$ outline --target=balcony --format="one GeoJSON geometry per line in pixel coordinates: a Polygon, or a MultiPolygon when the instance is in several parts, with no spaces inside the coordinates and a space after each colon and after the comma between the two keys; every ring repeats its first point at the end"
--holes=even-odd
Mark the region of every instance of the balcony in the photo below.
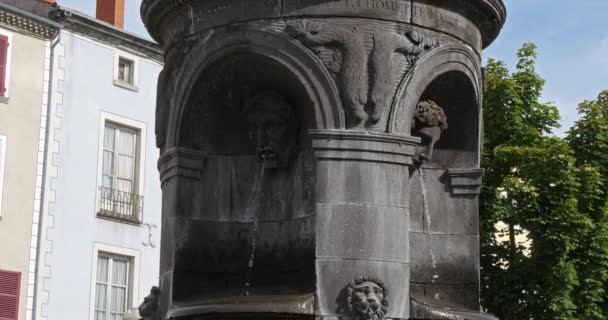
{"type": "Polygon", "coordinates": [[[140,217],[142,217],[143,207],[143,196],[131,193],[116,190],[111,188],[99,187],[99,203],[97,217],[126,223],[139,225],[142,223],[140,217]]]}

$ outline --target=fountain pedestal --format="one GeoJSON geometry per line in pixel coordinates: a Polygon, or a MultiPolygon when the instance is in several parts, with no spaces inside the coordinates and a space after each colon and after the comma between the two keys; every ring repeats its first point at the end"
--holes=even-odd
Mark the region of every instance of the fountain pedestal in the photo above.
{"type": "Polygon", "coordinates": [[[479,270],[478,197],[481,174],[479,164],[482,81],[479,53],[496,38],[506,16],[501,0],[199,0],[143,0],[142,17],[153,38],[165,47],[165,66],[159,78],[156,131],[163,196],[159,318],[164,319],[414,319],[418,318],[463,319],[490,317],[479,313],[479,270]]]}

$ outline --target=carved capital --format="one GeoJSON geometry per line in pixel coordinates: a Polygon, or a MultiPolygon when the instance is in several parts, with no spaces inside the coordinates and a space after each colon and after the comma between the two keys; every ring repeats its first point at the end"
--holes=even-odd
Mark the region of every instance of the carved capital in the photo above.
{"type": "Polygon", "coordinates": [[[349,160],[388,163],[402,165],[410,165],[415,151],[415,146],[420,142],[419,138],[407,136],[398,136],[386,134],[367,133],[333,130],[310,130],[309,132],[313,140],[313,147],[316,159],[349,160]]]}
{"type": "Polygon", "coordinates": [[[166,151],[160,158],[158,162],[158,168],[160,173],[161,185],[164,185],[166,182],[175,177],[181,177],[189,179],[199,179],[203,170],[206,157],[206,154],[204,153],[182,148],[173,148],[173,149],[166,151]]]}
{"type": "Polygon", "coordinates": [[[482,178],[484,173],[484,169],[473,168],[471,169],[449,169],[446,173],[448,179],[451,192],[454,195],[479,195],[482,182],[482,178]]]}

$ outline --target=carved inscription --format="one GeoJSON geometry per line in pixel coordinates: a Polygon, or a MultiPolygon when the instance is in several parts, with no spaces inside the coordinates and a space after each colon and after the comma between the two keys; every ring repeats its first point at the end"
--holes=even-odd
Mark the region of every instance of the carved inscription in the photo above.
{"type": "Polygon", "coordinates": [[[426,4],[414,3],[412,6],[412,23],[444,31],[456,35],[480,50],[481,42],[481,35],[477,27],[467,17],[460,13],[426,4]]]}
{"type": "Polygon", "coordinates": [[[324,8],[339,9],[343,8],[358,9],[371,9],[392,11],[403,14],[409,14],[409,1],[397,0],[338,0],[329,2],[326,0],[294,0],[291,5],[295,8],[298,9],[310,7],[324,8]]]}
{"type": "Polygon", "coordinates": [[[260,17],[268,16],[273,11],[279,12],[278,8],[280,3],[279,0],[263,0],[265,1],[248,0],[232,1],[214,1],[215,3],[208,5],[204,5],[200,10],[196,16],[197,24],[204,24],[211,21],[224,18],[223,17],[243,16],[243,18],[249,18],[253,15],[260,15],[260,17]]]}
{"type": "Polygon", "coordinates": [[[460,28],[467,29],[471,28],[470,22],[465,19],[465,18],[458,16],[454,13],[449,11],[432,7],[428,7],[419,5],[414,5],[412,8],[412,14],[413,18],[423,18],[429,16],[435,18],[439,25],[446,27],[456,27],[460,28]]]}

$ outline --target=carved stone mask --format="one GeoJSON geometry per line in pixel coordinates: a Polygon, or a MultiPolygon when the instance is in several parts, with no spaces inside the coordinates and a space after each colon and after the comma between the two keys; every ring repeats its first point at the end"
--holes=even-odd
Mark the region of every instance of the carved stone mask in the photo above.
{"type": "Polygon", "coordinates": [[[447,117],[442,108],[438,106],[435,102],[429,100],[420,102],[417,107],[414,116],[414,135],[419,136],[422,140],[421,145],[416,148],[416,154],[414,160],[418,165],[426,161],[431,161],[435,145],[440,139],[442,132],[448,129],[447,117]]]}
{"type": "Polygon", "coordinates": [[[388,293],[384,287],[383,283],[375,279],[367,277],[360,277],[348,286],[348,308],[352,313],[355,320],[382,320],[388,311],[388,304],[386,297],[388,293]]]}
{"type": "Polygon", "coordinates": [[[417,135],[422,139],[422,144],[416,148],[416,157],[415,161],[418,163],[431,160],[435,144],[440,139],[441,135],[441,129],[436,126],[434,127],[425,127],[417,131],[417,135]]]}
{"type": "Polygon", "coordinates": [[[256,152],[259,160],[263,162],[265,168],[282,168],[287,166],[296,149],[298,132],[299,130],[294,112],[289,104],[282,96],[275,92],[269,91],[257,94],[252,98],[248,100],[244,111],[249,127],[249,134],[251,141],[256,145],[256,152]]]}
{"type": "Polygon", "coordinates": [[[144,300],[138,308],[139,314],[145,320],[151,320],[156,319],[156,313],[158,309],[159,300],[160,296],[160,289],[157,287],[152,287],[148,296],[144,298],[144,300]]]}

